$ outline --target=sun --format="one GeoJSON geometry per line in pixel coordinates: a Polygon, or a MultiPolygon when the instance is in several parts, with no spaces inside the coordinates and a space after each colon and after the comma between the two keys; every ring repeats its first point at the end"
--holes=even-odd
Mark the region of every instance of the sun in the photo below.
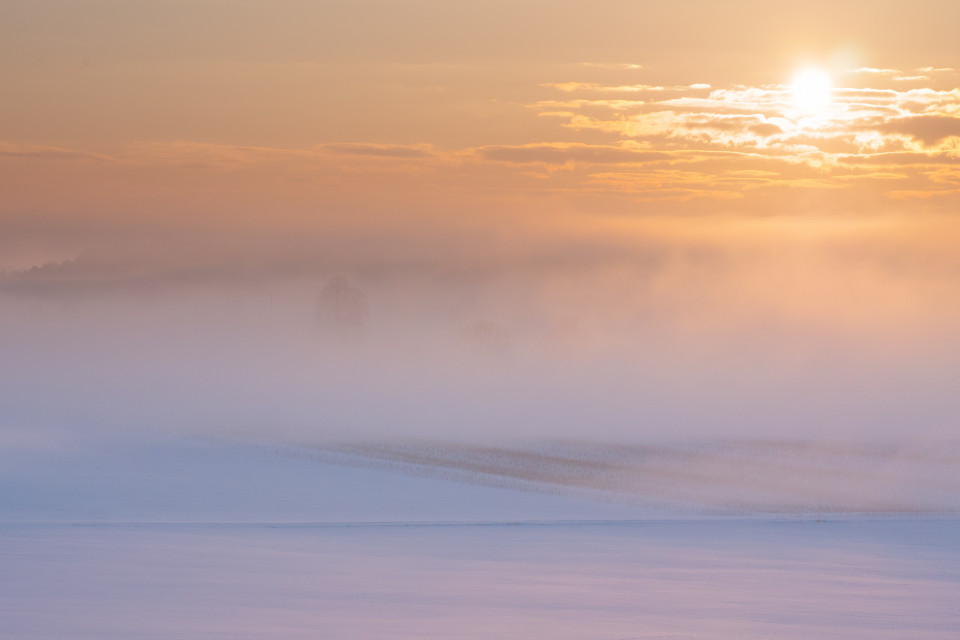
{"type": "Polygon", "coordinates": [[[822,116],[830,104],[832,99],[832,82],[830,76],[823,71],[815,68],[806,68],[797,72],[793,78],[791,85],[791,99],[793,107],[803,116],[822,116]]]}

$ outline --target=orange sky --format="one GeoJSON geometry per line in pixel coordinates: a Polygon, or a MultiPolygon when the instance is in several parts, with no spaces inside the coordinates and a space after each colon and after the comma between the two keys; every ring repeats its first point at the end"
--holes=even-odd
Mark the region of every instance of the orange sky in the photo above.
{"type": "Polygon", "coordinates": [[[732,362],[757,338],[777,353],[772,369],[792,371],[782,390],[816,377],[812,362],[850,344],[848,384],[869,367],[918,371],[960,358],[952,327],[960,320],[960,229],[955,218],[960,198],[960,67],[955,32],[960,6],[951,1],[737,2],[409,1],[88,1],[6,0],[0,7],[0,303],[23,312],[14,323],[34,324],[26,299],[56,300],[106,291],[129,313],[159,287],[201,282],[222,293],[225,283],[278,283],[301,277],[315,284],[343,272],[374,293],[447,306],[429,322],[455,328],[489,316],[519,336],[534,318],[577,318],[586,342],[609,354],[634,340],[682,345],[679,360],[661,350],[657,364],[732,362]],[[823,75],[820,96],[798,93],[794,78],[804,68],[823,75]],[[584,291],[594,292],[591,312],[577,309],[584,291]]]}
{"type": "Polygon", "coordinates": [[[73,244],[43,236],[63,220],[95,237],[115,224],[132,230],[185,225],[321,228],[359,217],[376,227],[384,216],[403,228],[404,217],[431,213],[453,229],[500,210],[515,217],[581,215],[593,220],[607,216],[762,215],[839,216],[952,211],[960,184],[956,170],[960,104],[952,16],[960,12],[952,2],[732,3],[539,2],[470,4],[437,2],[9,2],[0,9],[0,189],[0,222],[35,251],[4,242],[4,267],[18,268],[45,257],[61,259],[85,248],[81,232],[73,244]],[[814,118],[796,111],[789,90],[792,75],[805,65],[828,72],[834,87],[832,104],[814,118]]]}

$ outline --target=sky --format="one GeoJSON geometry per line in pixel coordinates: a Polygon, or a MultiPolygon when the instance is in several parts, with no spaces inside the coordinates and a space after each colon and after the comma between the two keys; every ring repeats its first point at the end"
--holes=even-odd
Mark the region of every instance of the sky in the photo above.
{"type": "Polygon", "coordinates": [[[832,438],[953,438],[957,434],[960,300],[960,66],[954,37],[960,6],[948,1],[754,2],[534,2],[81,1],[9,0],[0,5],[0,424],[9,443],[44,430],[255,430],[322,437],[563,437],[640,440],[687,437],[832,438]]]}

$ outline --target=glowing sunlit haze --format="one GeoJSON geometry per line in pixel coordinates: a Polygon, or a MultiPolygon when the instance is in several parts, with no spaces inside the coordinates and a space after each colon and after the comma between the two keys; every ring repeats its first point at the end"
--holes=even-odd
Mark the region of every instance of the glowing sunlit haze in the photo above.
{"type": "Polygon", "coordinates": [[[960,18],[956,2],[804,4],[804,10],[779,3],[369,2],[10,2],[0,5],[0,350],[0,438],[12,442],[106,430],[278,435],[312,440],[410,436],[442,439],[565,438],[646,442],[688,438],[851,439],[954,438],[957,429],[960,307],[960,86],[954,28],[960,18]]]}
{"type": "Polygon", "coordinates": [[[956,640],[960,611],[960,6],[958,0],[680,0],[0,0],[0,639],[581,640],[680,638],[691,640],[956,640]]]}

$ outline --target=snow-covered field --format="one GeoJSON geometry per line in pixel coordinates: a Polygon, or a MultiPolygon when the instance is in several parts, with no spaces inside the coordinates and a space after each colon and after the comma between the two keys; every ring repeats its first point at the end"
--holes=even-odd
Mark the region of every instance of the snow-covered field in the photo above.
{"type": "Polygon", "coordinates": [[[526,490],[451,475],[359,464],[230,444],[168,441],[51,451],[29,446],[3,459],[0,546],[0,638],[111,638],[520,638],[621,640],[645,638],[956,638],[960,625],[960,522],[951,513],[730,516],[654,509],[647,503],[588,500],[574,491],[526,490]]]}
{"type": "Polygon", "coordinates": [[[0,583],[0,633],[5,638],[488,638],[628,639],[634,638],[956,638],[960,623],[960,531],[957,521],[662,521],[650,523],[413,525],[5,525],[1,528],[3,577],[0,583]]]}

